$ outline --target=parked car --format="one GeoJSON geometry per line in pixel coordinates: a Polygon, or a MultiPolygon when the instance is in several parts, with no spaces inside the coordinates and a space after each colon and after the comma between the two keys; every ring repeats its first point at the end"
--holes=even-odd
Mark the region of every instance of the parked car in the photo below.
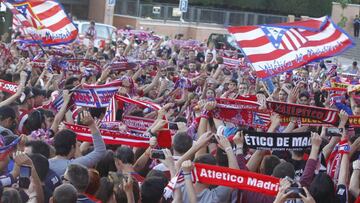
{"type": "MultiPolygon", "coordinates": [[[[96,38],[94,44],[95,47],[104,47],[105,43],[109,43],[110,42],[115,41],[115,36],[112,34],[117,31],[116,27],[109,25],[100,23],[96,23],[95,26],[96,34],[96,38]]],[[[88,21],[75,21],[74,23],[78,28],[79,34],[78,36],[80,40],[84,40],[85,38],[85,34],[86,32],[90,26],[90,22],[88,21]]]]}

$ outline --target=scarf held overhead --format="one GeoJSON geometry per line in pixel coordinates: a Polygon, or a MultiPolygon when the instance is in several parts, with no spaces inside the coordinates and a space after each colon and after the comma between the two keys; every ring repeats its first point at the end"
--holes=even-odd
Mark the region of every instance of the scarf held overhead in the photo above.
{"type": "Polygon", "coordinates": [[[310,132],[294,133],[276,133],[256,132],[246,132],[244,137],[246,145],[253,149],[262,150],[301,150],[306,148],[311,147],[310,136],[310,132]]]}
{"type": "Polygon", "coordinates": [[[0,91],[3,91],[11,94],[15,94],[17,91],[18,85],[15,83],[10,82],[3,80],[0,79],[0,91]]]}
{"type": "Polygon", "coordinates": [[[267,128],[270,120],[270,116],[268,112],[258,110],[259,105],[257,102],[245,100],[236,100],[232,99],[216,98],[217,105],[213,115],[214,118],[239,125],[246,125],[257,128],[267,128]]]}
{"type": "Polygon", "coordinates": [[[321,122],[330,124],[335,126],[339,123],[338,111],[336,110],[323,108],[304,105],[286,103],[282,102],[267,101],[267,104],[268,108],[281,115],[298,117],[315,119],[321,121],[321,122]]]}
{"type": "MultiPolygon", "coordinates": [[[[127,146],[146,148],[149,146],[149,141],[150,137],[145,134],[141,136],[138,135],[130,132],[118,131],[104,129],[100,129],[100,132],[104,140],[105,144],[116,145],[129,145],[127,146]]],[[[67,123],[65,123],[66,127],[71,130],[74,131],[77,135],[77,139],[80,141],[92,142],[92,136],[90,130],[87,126],[78,125],[67,123]]],[[[162,137],[158,136],[158,143],[160,147],[171,147],[171,142],[168,142],[169,139],[162,139],[162,137]]]]}
{"type": "Polygon", "coordinates": [[[200,183],[215,185],[219,185],[246,190],[262,193],[268,195],[275,196],[279,188],[279,180],[278,178],[256,173],[242,170],[233,169],[226,167],[222,167],[218,166],[195,163],[195,167],[197,179],[200,183]]]}

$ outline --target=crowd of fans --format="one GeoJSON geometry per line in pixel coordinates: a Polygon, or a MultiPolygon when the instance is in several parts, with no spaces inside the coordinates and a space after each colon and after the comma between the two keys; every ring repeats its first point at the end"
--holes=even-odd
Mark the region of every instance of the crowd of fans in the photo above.
{"type": "MultiPolygon", "coordinates": [[[[231,67],[224,64],[224,57],[238,59],[238,51],[214,48],[213,43],[191,43],[179,39],[157,40],[145,39],[120,32],[116,36],[116,41],[108,43],[103,47],[86,46],[79,41],[64,46],[57,52],[36,45],[26,46],[13,39],[10,43],[2,42],[0,61],[0,76],[2,80],[18,84],[15,95],[0,91],[0,131],[2,148],[0,188],[1,203],[39,202],[69,203],[76,202],[138,202],[147,203],[170,202],[238,202],[249,203],[272,202],[298,202],[311,203],[360,202],[360,163],[359,156],[360,144],[359,131],[347,125],[349,115],[360,115],[360,105],[357,92],[345,93],[346,100],[342,102],[350,107],[351,112],[339,111],[340,123],[335,127],[341,129],[339,136],[330,136],[326,127],[321,126],[311,127],[298,125],[295,117],[285,126],[281,126],[281,115],[272,112],[267,132],[311,132],[311,148],[300,151],[270,151],[249,149],[244,142],[243,130],[264,131],[243,125],[239,126],[212,117],[210,112],[217,108],[216,98],[239,99],[257,101],[263,109],[267,100],[330,108],[337,108],[331,101],[331,93],[322,90],[326,82],[341,75],[334,76],[326,74],[330,68],[326,66],[326,62],[314,63],[271,78],[274,88],[271,92],[268,86],[258,78],[246,64],[231,67]],[[123,81],[116,94],[140,101],[148,101],[162,106],[158,111],[116,104],[116,119],[122,126],[122,116],[129,115],[156,120],[147,132],[151,135],[148,148],[107,145],[99,130],[107,109],[71,106],[72,91],[82,84],[106,84],[116,80],[123,81]],[[260,193],[223,186],[194,182],[189,175],[195,163],[217,165],[240,170],[245,170],[276,177],[281,179],[277,197],[260,193]],[[55,57],[58,61],[69,56],[73,58],[93,60],[100,65],[101,70],[78,63],[79,71],[73,71],[66,67],[50,69],[55,57]],[[350,147],[342,156],[334,178],[326,169],[326,161],[340,142],[350,147]],[[92,142],[78,142],[76,133],[66,128],[64,122],[88,126],[92,135],[92,142]],[[177,125],[169,150],[158,146],[157,134],[171,124],[177,125]],[[181,171],[185,176],[185,185],[175,189],[171,198],[164,198],[164,190],[171,179],[181,171]],[[125,70],[114,70],[107,65],[115,62],[136,63],[136,67],[125,70]],[[233,140],[226,139],[218,128],[238,127],[233,140]],[[56,111],[48,106],[60,93],[64,101],[56,111]],[[291,188],[296,187],[304,191],[295,198],[291,198],[291,188]],[[165,157],[155,159],[152,152],[160,149],[165,157]],[[45,67],[39,68],[35,62],[40,59],[45,61],[45,67]],[[17,139],[21,140],[13,147],[8,147],[17,139]],[[143,63],[143,61],[158,61],[155,63],[143,63]]],[[[348,70],[340,71],[359,83],[359,69],[355,62],[348,70]]],[[[92,39],[95,32],[91,31],[87,37],[92,39]]]]}

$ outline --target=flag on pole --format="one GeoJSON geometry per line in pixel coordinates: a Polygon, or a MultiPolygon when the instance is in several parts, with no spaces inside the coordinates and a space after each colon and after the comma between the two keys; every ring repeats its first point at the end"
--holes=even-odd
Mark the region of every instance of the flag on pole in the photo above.
{"type": "Polygon", "coordinates": [[[249,26],[233,27],[229,27],[228,30],[235,38],[239,46],[255,70],[258,77],[265,78],[279,74],[302,66],[314,60],[333,56],[339,54],[349,48],[354,46],[354,42],[349,35],[335,24],[328,16],[319,18],[315,18],[303,21],[299,21],[288,23],[264,25],[249,26]]]}
{"type": "Polygon", "coordinates": [[[55,0],[5,0],[3,3],[10,9],[13,14],[15,21],[15,25],[21,25],[26,35],[30,35],[31,37],[30,41],[34,42],[39,43],[44,46],[56,45],[69,43],[76,39],[78,34],[78,31],[76,27],[73,23],[68,17],[60,4],[55,0]]]}

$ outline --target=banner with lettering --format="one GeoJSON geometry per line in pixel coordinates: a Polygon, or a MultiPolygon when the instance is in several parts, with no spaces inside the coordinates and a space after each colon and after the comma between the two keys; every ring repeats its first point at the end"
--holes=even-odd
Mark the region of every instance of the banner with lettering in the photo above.
{"type": "Polygon", "coordinates": [[[195,164],[196,179],[201,183],[213,185],[219,185],[224,186],[261,193],[268,195],[274,196],[278,193],[280,179],[275,177],[265,175],[247,171],[243,170],[232,169],[227,167],[221,167],[219,166],[196,163],[195,164]]]}
{"type": "Polygon", "coordinates": [[[335,126],[338,124],[339,120],[338,111],[333,109],[322,108],[318,107],[288,103],[271,101],[267,101],[267,104],[268,108],[281,115],[297,117],[316,119],[324,123],[327,123],[335,126]]]}
{"type": "Polygon", "coordinates": [[[11,94],[15,94],[17,91],[17,87],[19,86],[15,83],[10,82],[3,80],[0,79],[0,91],[3,91],[11,94]]]}
{"type": "Polygon", "coordinates": [[[292,133],[276,133],[256,132],[245,132],[245,137],[244,135],[245,142],[248,147],[253,149],[264,150],[278,150],[282,151],[287,150],[300,150],[311,147],[311,143],[310,139],[311,135],[310,132],[292,133]]]}

